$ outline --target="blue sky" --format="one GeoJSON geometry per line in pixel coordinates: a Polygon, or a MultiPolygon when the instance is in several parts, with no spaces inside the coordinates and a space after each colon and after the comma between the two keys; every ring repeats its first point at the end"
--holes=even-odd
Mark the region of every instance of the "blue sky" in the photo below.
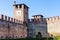
{"type": "MultiPolygon", "coordinates": [[[[29,8],[29,18],[33,17],[32,16],[32,15],[41,14],[45,17],[60,16],[60,0],[16,0],[17,3],[25,3],[29,8]]],[[[6,15],[12,17],[14,17],[13,10],[13,8],[14,0],[0,0],[0,14],[6,15]]]]}

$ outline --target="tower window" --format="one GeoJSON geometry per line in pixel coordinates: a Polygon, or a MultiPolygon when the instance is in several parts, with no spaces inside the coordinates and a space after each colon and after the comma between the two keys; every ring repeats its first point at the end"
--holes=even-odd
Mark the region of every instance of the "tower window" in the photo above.
{"type": "Polygon", "coordinates": [[[16,5],[16,8],[18,8],[18,5],[16,5]]]}
{"type": "Polygon", "coordinates": [[[22,8],[21,4],[19,7],[22,8]]]}

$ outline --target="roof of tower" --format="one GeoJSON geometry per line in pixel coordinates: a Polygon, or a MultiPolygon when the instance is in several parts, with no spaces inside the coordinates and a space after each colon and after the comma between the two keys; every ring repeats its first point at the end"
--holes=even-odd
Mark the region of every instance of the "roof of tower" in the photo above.
{"type": "Polygon", "coordinates": [[[31,17],[39,16],[43,17],[43,15],[34,15],[31,17]]]}
{"type": "Polygon", "coordinates": [[[25,7],[30,8],[28,6],[23,3],[24,4],[17,4],[12,6],[22,5],[27,6],[25,7]]]}

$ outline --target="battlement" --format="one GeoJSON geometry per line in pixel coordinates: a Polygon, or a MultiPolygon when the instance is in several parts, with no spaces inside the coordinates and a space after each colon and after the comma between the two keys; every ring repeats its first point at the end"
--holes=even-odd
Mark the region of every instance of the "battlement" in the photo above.
{"type": "Polygon", "coordinates": [[[24,23],[21,21],[10,17],[0,14],[0,20],[5,21],[11,22],[20,23],[24,23]]]}
{"type": "Polygon", "coordinates": [[[42,22],[43,20],[43,15],[36,15],[32,16],[32,17],[31,21],[34,22],[42,22]]]}
{"type": "Polygon", "coordinates": [[[56,21],[60,20],[60,17],[59,16],[56,16],[52,17],[46,18],[47,21],[56,21]]]}
{"type": "Polygon", "coordinates": [[[27,5],[23,4],[14,4],[13,6],[17,9],[23,8],[24,5],[24,8],[29,8],[27,5]]]}
{"type": "Polygon", "coordinates": [[[43,18],[43,15],[35,15],[31,17],[33,18],[32,19],[43,18]]]}

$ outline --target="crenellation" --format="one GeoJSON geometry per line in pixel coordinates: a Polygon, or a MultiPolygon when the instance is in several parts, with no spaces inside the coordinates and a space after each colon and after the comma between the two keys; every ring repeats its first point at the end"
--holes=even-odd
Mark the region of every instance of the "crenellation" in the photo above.
{"type": "Polygon", "coordinates": [[[52,17],[53,20],[55,21],[56,20],[56,16],[52,17]]]}
{"type": "Polygon", "coordinates": [[[18,23],[18,20],[17,19],[13,19],[14,24],[15,23],[18,23]]]}
{"type": "Polygon", "coordinates": [[[9,17],[5,15],[1,15],[0,13],[0,19],[3,20],[8,21],[10,21],[14,18],[9,17]]]}
{"type": "Polygon", "coordinates": [[[56,21],[60,20],[60,17],[59,16],[56,16],[52,17],[46,18],[47,21],[56,21]]]}
{"type": "Polygon", "coordinates": [[[3,20],[7,21],[7,16],[3,15],[3,20]]]}
{"type": "MultiPolygon", "coordinates": [[[[22,21],[15,19],[12,18],[7,16],[3,15],[0,14],[0,19],[11,22],[20,23],[24,23],[22,21]]],[[[60,20],[60,17],[59,16],[56,16],[52,17],[46,18],[47,21],[53,21],[60,20]]],[[[31,21],[35,22],[36,21],[40,21],[40,16],[35,16],[31,18],[33,19],[31,21]],[[37,19],[35,18],[37,17],[37,19]],[[39,18],[39,19],[38,20],[38,18],[39,18]]],[[[43,18],[43,20],[44,20],[44,19],[43,18]]]]}
{"type": "Polygon", "coordinates": [[[59,16],[56,16],[56,20],[59,20],[59,16]]]}
{"type": "Polygon", "coordinates": [[[52,17],[50,17],[49,19],[51,22],[52,18],[52,17]]]}
{"type": "Polygon", "coordinates": [[[15,23],[19,23],[19,20],[15,19],[14,20],[15,23]]]}
{"type": "Polygon", "coordinates": [[[7,17],[7,21],[10,21],[10,17],[7,17]]]}
{"type": "Polygon", "coordinates": [[[11,18],[11,22],[13,22],[13,18],[11,18]]]}
{"type": "Polygon", "coordinates": [[[12,22],[14,21],[13,18],[9,17],[7,17],[7,21],[12,22]]]}

